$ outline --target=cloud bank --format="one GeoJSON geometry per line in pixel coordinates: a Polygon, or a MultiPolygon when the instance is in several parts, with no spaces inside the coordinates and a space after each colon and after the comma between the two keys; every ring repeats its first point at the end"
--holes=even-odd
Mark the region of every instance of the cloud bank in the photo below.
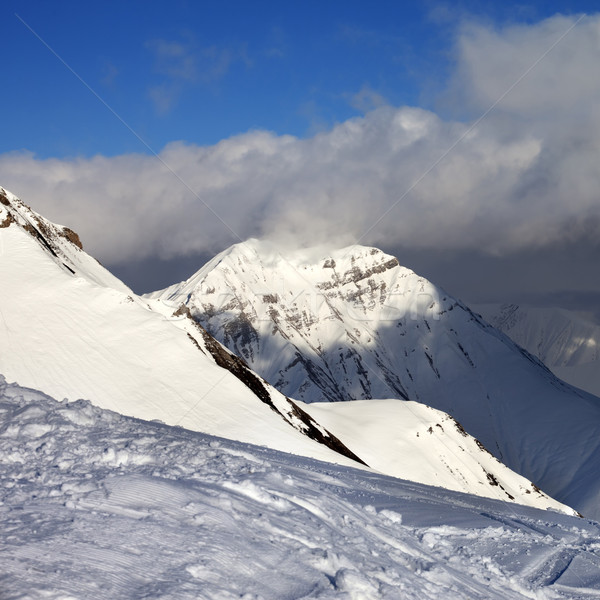
{"type": "Polygon", "coordinates": [[[558,16],[532,26],[513,26],[498,30],[475,24],[465,25],[458,36],[455,72],[445,98],[446,106],[461,108],[462,119],[450,120],[420,108],[382,106],[306,140],[254,130],[205,148],[177,141],[166,146],[157,157],[139,154],[110,157],[40,160],[27,152],[0,155],[0,182],[46,216],[79,231],[86,248],[105,263],[115,264],[152,257],[167,259],[220,250],[230,244],[254,236],[297,245],[360,243],[430,249],[470,250],[502,254],[600,235],[600,78],[596,77],[600,56],[600,16],[584,17],[559,43],[555,43],[578,19],[558,16]],[[508,90],[512,89],[475,128],[471,124],[508,90]],[[519,81],[537,60],[536,66],[519,81]]]}

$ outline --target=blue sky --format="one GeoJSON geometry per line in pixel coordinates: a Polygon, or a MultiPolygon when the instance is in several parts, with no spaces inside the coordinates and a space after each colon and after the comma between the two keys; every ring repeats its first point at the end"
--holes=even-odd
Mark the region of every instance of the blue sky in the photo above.
{"type": "Polygon", "coordinates": [[[403,263],[464,298],[480,301],[530,299],[579,306],[597,311],[600,304],[600,172],[600,77],[600,14],[593,2],[313,2],[30,2],[6,0],[2,7],[0,183],[47,217],[78,230],[88,250],[141,292],[163,287],[190,274],[213,254],[248,237],[267,237],[289,245],[325,244],[336,247],[358,242],[379,247],[398,256],[403,263]]]}
{"type": "MultiPolygon", "coordinates": [[[[397,104],[418,102],[420,76],[414,65],[425,60],[440,68],[440,43],[425,35],[427,12],[417,7],[399,12],[395,24],[388,19],[393,2],[371,9],[364,3],[304,3],[281,8],[285,3],[251,3],[245,2],[103,3],[59,2],[16,5],[15,12],[107,102],[137,132],[157,151],[169,141],[182,139],[200,144],[213,144],[223,138],[255,128],[302,136],[358,113],[350,99],[366,85],[397,104]],[[422,58],[414,42],[429,55],[439,55],[422,58]]],[[[2,19],[10,24],[8,45],[16,51],[4,55],[3,73],[6,87],[15,92],[3,101],[12,116],[2,139],[2,151],[26,148],[41,156],[113,154],[145,150],[135,138],[12,13],[2,19]]]]}
{"type": "Polygon", "coordinates": [[[156,151],[175,139],[206,145],[253,128],[305,137],[384,103],[445,109],[439,98],[453,60],[453,44],[460,21],[472,18],[499,26],[511,22],[531,23],[558,12],[569,14],[589,10],[592,2],[535,3],[470,2],[454,3],[379,1],[375,2],[187,2],[3,2],[3,39],[2,68],[4,121],[0,152],[25,149],[43,157],[107,155],[148,151],[136,138],[16,17],[21,17],[109,106],[156,151]]]}

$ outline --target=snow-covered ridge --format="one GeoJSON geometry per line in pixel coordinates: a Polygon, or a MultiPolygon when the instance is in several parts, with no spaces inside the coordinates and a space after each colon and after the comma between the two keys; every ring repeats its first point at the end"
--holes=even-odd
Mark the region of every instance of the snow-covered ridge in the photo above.
{"type": "Polygon", "coordinates": [[[184,302],[198,322],[285,395],[308,402],[394,398],[417,401],[452,415],[503,463],[535,483],[548,494],[588,515],[600,517],[600,400],[560,381],[536,358],[447,293],[377,249],[358,246],[326,252],[280,250],[268,243],[255,240],[233,246],[213,259],[188,280],[151,295],[169,306],[184,302]]]}
{"type": "Polygon", "coordinates": [[[161,310],[136,295],[73,242],[74,236],[38,215],[13,195],[2,189],[0,193],[4,227],[0,229],[0,280],[3,286],[0,301],[0,370],[9,380],[45,391],[59,398],[87,398],[97,405],[125,414],[187,427],[347,464],[358,464],[354,455],[292,402],[253,373],[184,314],[161,310]]]}
{"type": "Polygon", "coordinates": [[[509,469],[489,453],[479,441],[468,434],[457,421],[447,414],[417,402],[405,401],[400,402],[392,399],[330,403],[313,403],[306,405],[306,410],[320,423],[361,456],[373,468],[383,473],[414,481],[458,491],[469,490],[477,495],[539,507],[546,504],[547,508],[565,510],[532,483],[509,469]]]}
{"type": "Polygon", "coordinates": [[[28,233],[52,258],[59,267],[74,276],[83,277],[94,284],[126,292],[132,293],[130,289],[83,250],[83,245],[77,233],[67,227],[53,223],[37,213],[13,194],[0,186],[0,228],[7,228],[13,225],[28,233]]]}
{"type": "Polygon", "coordinates": [[[473,305],[474,310],[483,315],[485,319],[547,365],[556,375],[575,386],[600,396],[600,326],[571,311],[550,307],[535,307],[512,304],[473,305]]]}
{"type": "Polygon", "coordinates": [[[185,305],[181,305],[179,309],[173,313],[172,318],[184,317],[182,320],[178,319],[178,325],[185,331],[192,342],[200,351],[209,355],[217,365],[230,373],[243,383],[259,400],[270,408],[294,428],[311,439],[360,464],[368,466],[365,462],[345,445],[335,436],[321,426],[297,403],[279,393],[265,381],[250,370],[246,363],[209,335],[203,327],[193,320],[189,311],[185,305]]]}

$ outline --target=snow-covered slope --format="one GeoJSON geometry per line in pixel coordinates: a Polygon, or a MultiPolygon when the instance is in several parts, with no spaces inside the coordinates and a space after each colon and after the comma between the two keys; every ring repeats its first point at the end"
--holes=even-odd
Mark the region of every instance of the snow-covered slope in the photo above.
{"type": "Polygon", "coordinates": [[[0,596],[4,599],[29,598],[105,600],[129,600],[133,598],[280,600],[284,599],[455,600],[585,599],[597,597],[600,589],[600,528],[596,522],[453,492],[167,426],[129,418],[97,408],[84,401],[58,403],[39,393],[3,383],[0,377],[0,596]]]}
{"type": "Polygon", "coordinates": [[[329,253],[310,251],[283,253],[266,242],[251,241],[233,246],[213,259],[188,280],[150,296],[174,307],[184,302],[196,319],[214,336],[247,361],[250,366],[287,395],[309,402],[378,398],[395,398],[415,400],[451,414],[498,458],[555,497],[588,515],[600,515],[600,400],[562,383],[543,365],[473,313],[461,303],[377,249],[355,246],[329,253]]]}
{"type": "Polygon", "coordinates": [[[600,396],[600,326],[571,311],[558,308],[534,307],[511,304],[479,304],[471,307],[490,323],[543,362],[558,376],[569,383],[596,395],[600,396]]]}
{"type": "MultiPolygon", "coordinates": [[[[43,219],[10,194],[0,191],[6,226],[0,229],[0,280],[4,283],[0,295],[0,369],[9,380],[41,389],[57,397],[90,399],[98,406],[145,419],[159,419],[170,424],[344,464],[355,464],[353,459],[365,462],[359,454],[307,414],[302,404],[289,399],[260,379],[194,322],[185,307],[174,308],[159,300],[141,299],[60,233],[65,230],[43,219]]],[[[440,445],[418,451],[428,465],[417,480],[463,491],[544,508],[570,510],[541,493],[532,493],[532,485],[499,463],[491,464],[486,452],[473,443],[468,445],[456,436],[446,439],[440,452],[440,445]],[[451,455],[458,457],[449,468],[447,461],[451,455]]],[[[380,445],[381,456],[372,467],[385,473],[411,478],[413,471],[402,471],[397,438],[380,445]]],[[[386,423],[387,410],[372,418],[386,423]]],[[[352,439],[348,440],[362,450],[363,445],[352,439]]],[[[435,415],[438,422],[446,415],[435,415]]]]}
{"type": "Polygon", "coordinates": [[[504,500],[509,500],[538,507],[546,502],[550,508],[554,508],[543,492],[529,481],[507,468],[488,452],[479,441],[468,434],[457,421],[445,413],[419,403],[393,400],[370,400],[330,403],[313,403],[306,405],[305,410],[372,467],[388,475],[458,491],[468,490],[482,496],[504,500]]]}
{"type": "Polygon", "coordinates": [[[353,455],[313,421],[294,403],[257,377],[238,359],[232,356],[182,311],[157,312],[72,242],[73,234],[39,216],[8,192],[0,188],[0,313],[0,371],[11,381],[39,389],[59,398],[87,398],[97,405],[128,415],[161,420],[167,423],[346,464],[354,464],[353,455]]]}

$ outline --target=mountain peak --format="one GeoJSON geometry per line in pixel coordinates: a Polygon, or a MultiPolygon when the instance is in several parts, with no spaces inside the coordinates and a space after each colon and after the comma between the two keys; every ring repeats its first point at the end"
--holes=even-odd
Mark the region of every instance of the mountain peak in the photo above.
{"type": "Polygon", "coordinates": [[[185,303],[193,316],[211,334],[287,396],[310,403],[393,398],[420,402],[451,415],[499,459],[562,501],[594,516],[599,514],[595,503],[600,494],[600,484],[592,482],[595,462],[584,457],[595,455],[600,442],[588,443],[599,438],[600,401],[560,382],[534,357],[431,282],[399,264],[397,259],[375,248],[356,245],[336,250],[279,250],[253,239],[247,246],[239,245],[221,254],[184,283],[150,295],[165,302],[185,303]],[[573,445],[573,432],[587,444],[585,448],[573,445]],[[531,427],[535,423],[552,419],[550,426],[531,427]]]}
{"type": "Polygon", "coordinates": [[[0,186],[0,231],[5,231],[4,237],[11,237],[12,243],[24,245],[23,251],[32,252],[35,246],[49,256],[59,269],[68,273],[72,276],[82,277],[95,284],[133,294],[127,286],[108,271],[96,260],[85,252],[78,234],[68,227],[53,223],[36,212],[16,196],[4,188],[0,186]]]}
{"type": "Polygon", "coordinates": [[[391,260],[397,261],[394,257],[386,254],[378,248],[356,244],[333,250],[325,245],[302,247],[292,247],[279,244],[267,239],[248,238],[250,239],[233,245],[221,253],[217,257],[224,258],[228,256],[236,258],[242,256],[256,259],[265,264],[276,263],[281,261],[286,262],[295,267],[315,267],[320,266],[324,268],[331,267],[333,263],[354,263],[358,261],[363,261],[369,263],[374,263],[391,260]]]}
{"type": "Polygon", "coordinates": [[[26,231],[52,253],[56,256],[61,250],[59,239],[65,240],[80,250],[84,248],[77,233],[67,227],[57,225],[44,218],[15,196],[0,185],[0,228],[7,228],[13,223],[26,231]]]}

